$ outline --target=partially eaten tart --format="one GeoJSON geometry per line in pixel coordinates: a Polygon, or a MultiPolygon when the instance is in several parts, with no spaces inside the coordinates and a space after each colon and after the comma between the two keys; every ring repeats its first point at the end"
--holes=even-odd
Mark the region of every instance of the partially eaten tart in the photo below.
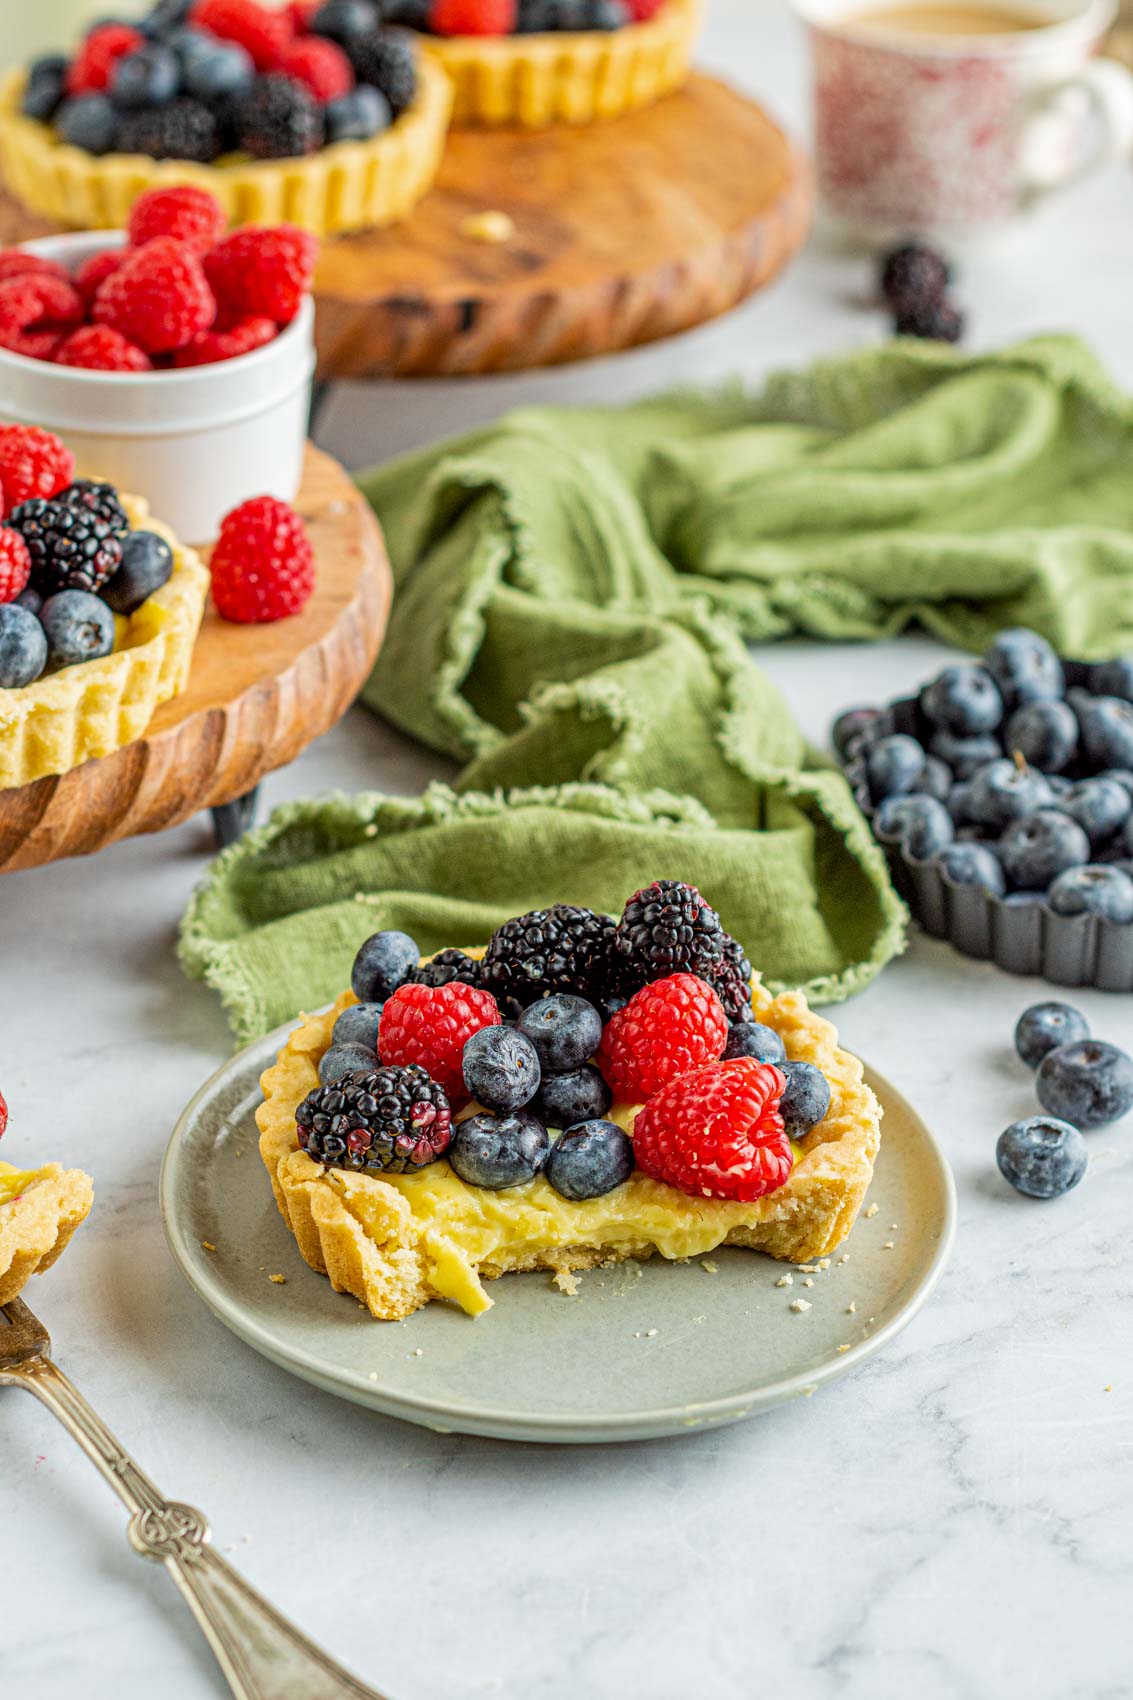
{"type": "Polygon", "coordinates": [[[90,1177],[80,1170],[65,1170],[56,1162],[32,1171],[22,1171],[0,1160],[0,1305],[14,1300],[33,1274],[42,1273],[57,1260],[91,1209],[93,1189],[90,1177]]]}
{"type": "Polygon", "coordinates": [[[879,1143],[881,1111],[857,1059],[838,1047],[836,1030],[795,992],[771,998],[741,956],[718,947],[728,937],[694,888],[661,881],[632,898],[621,923],[562,905],[506,923],[483,954],[448,951],[422,964],[404,934],[379,934],[362,947],[350,990],[326,1013],[304,1017],[261,1081],[260,1148],[279,1209],[307,1263],[384,1320],[401,1319],[435,1299],[447,1299],[475,1317],[491,1306],[483,1282],[513,1271],[569,1272],[636,1258],[688,1259],[731,1244],[793,1261],[826,1256],[847,1237],[868,1188],[879,1143]],[[710,922],[668,927],[665,913],[691,914],[690,892],[710,922]],[[661,954],[649,961],[649,928],[661,954]]]}

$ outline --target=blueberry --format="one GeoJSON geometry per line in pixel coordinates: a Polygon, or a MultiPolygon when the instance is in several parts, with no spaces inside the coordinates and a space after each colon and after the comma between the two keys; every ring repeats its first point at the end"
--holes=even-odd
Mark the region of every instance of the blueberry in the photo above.
{"type": "Polygon", "coordinates": [[[1045,904],[1046,895],[1045,890],[1019,890],[1008,893],[1003,899],[1005,906],[1013,908],[1036,908],[1045,904]]]}
{"type": "Polygon", "coordinates": [[[953,776],[947,765],[938,757],[930,755],[926,760],[924,774],[921,781],[921,792],[947,805],[954,787],[953,776]]]}
{"type": "Polygon", "coordinates": [[[1058,1001],[1047,1001],[1028,1007],[1019,1018],[1015,1029],[1014,1040],[1016,1052],[1024,1063],[1033,1069],[1038,1067],[1048,1052],[1064,1044],[1089,1038],[1089,1027],[1084,1016],[1072,1006],[1058,1001]]]}
{"type": "Polygon", "coordinates": [[[1089,1128],[1106,1124],[1124,1117],[1133,1106],[1133,1060],[1115,1045],[1088,1038],[1062,1045],[1049,1052],[1040,1065],[1036,1079],[1037,1096],[1044,1109],[1080,1128],[1089,1128]]]}
{"type": "Polygon", "coordinates": [[[1011,629],[1000,632],[985,653],[984,664],[997,685],[1008,711],[1030,701],[1062,697],[1064,678],[1061,662],[1050,644],[1040,634],[1026,629],[1011,629]]]}
{"type": "Polygon", "coordinates": [[[472,1034],[465,1045],[462,1060],[464,1083],[470,1095],[489,1110],[500,1112],[519,1110],[530,1102],[538,1090],[541,1079],[540,1061],[532,1043],[516,1028],[501,1026],[484,1027],[472,1034]]]}
{"type": "Polygon", "coordinates": [[[1058,807],[1081,825],[1093,847],[1105,843],[1121,828],[1133,809],[1133,800],[1120,784],[1112,780],[1097,778],[1080,781],[1059,799],[1058,807]]]}
{"type": "Polygon", "coordinates": [[[349,1044],[360,1045],[376,1054],[378,1047],[378,1035],[383,1004],[375,1002],[355,1004],[342,1011],[335,1022],[332,1034],[332,1044],[337,1046],[349,1044]]]}
{"type": "Polygon", "coordinates": [[[818,1068],[806,1062],[796,1061],[780,1065],[788,1082],[780,1104],[780,1110],[788,1136],[798,1138],[823,1120],[828,1111],[830,1103],[830,1087],[824,1076],[818,1068]]]}
{"type": "Polygon", "coordinates": [[[308,26],[310,33],[323,36],[345,47],[355,40],[373,35],[379,29],[380,17],[378,8],[367,0],[329,0],[314,15],[308,26]]]}
{"type": "Polygon", "coordinates": [[[65,590],[50,597],[43,603],[40,618],[47,640],[50,662],[57,667],[64,667],[108,655],[113,650],[115,637],[114,616],[101,598],[85,591],[65,590]]]}
{"type": "Polygon", "coordinates": [[[459,1177],[469,1184],[497,1190],[525,1183],[539,1173],[546,1163],[550,1148],[550,1142],[545,1126],[526,1110],[504,1115],[478,1114],[458,1124],[447,1154],[450,1164],[459,1177]]]}
{"type": "Polygon", "coordinates": [[[545,1077],[540,1090],[532,1105],[533,1110],[549,1127],[564,1128],[604,1117],[613,1100],[613,1094],[598,1069],[585,1063],[580,1069],[545,1077]]]}
{"type": "Polygon", "coordinates": [[[952,785],[949,791],[946,804],[955,825],[960,826],[971,824],[970,807],[971,803],[971,780],[952,785]]]}
{"type": "Polygon", "coordinates": [[[1020,768],[1013,760],[1001,758],[978,770],[970,782],[969,813],[973,821],[1000,831],[1011,822],[1031,815],[1050,802],[1051,795],[1048,783],[1042,774],[1026,768],[1020,768]]]}
{"type": "Polygon", "coordinates": [[[1133,655],[1127,655],[1094,666],[1089,670],[1089,688],[1096,696],[1121,698],[1133,703],[1133,655]]]}
{"type": "Polygon", "coordinates": [[[602,1020],[596,1008],[584,999],[570,994],[553,994],[528,1006],[518,1019],[518,1029],[534,1046],[544,1071],[549,1074],[573,1071],[589,1060],[597,1049],[602,1035],[602,1020]]]}
{"type": "Polygon", "coordinates": [[[45,122],[51,119],[64,98],[68,65],[66,58],[61,55],[45,55],[34,61],[29,68],[21,109],[26,116],[45,122]]]}
{"type": "Polygon", "coordinates": [[[114,148],[119,126],[119,114],[113,102],[105,94],[93,93],[66,99],[58,111],[54,122],[62,141],[99,157],[109,152],[114,148]]]}
{"type": "Polygon", "coordinates": [[[222,45],[216,36],[187,24],[170,30],[165,37],[165,43],[178,57],[184,70],[194,60],[212,55],[222,45]]]}
{"type": "Polygon", "coordinates": [[[947,668],[931,682],[921,694],[921,706],[928,719],[937,727],[960,736],[973,736],[995,731],[1003,717],[1003,703],[995,683],[987,670],[973,663],[960,663],[947,668]]]}
{"type": "Polygon", "coordinates": [[[1133,703],[1111,696],[1090,699],[1078,705],[1079,720],[1085,752],[1095,767],[1133,767],[1133,703]]]}
{"type": "Polygon", "coordinates": [[[217,41],[209,51],[191,51],[184,61],[183,81],[186,93],[207,104],[217,103],[242,94],[251,88],[256,75],[254,62],[246,50],[237,43],[217,41]]]}
{"type": "Polygon", "coordinates": [[[1133,921],[1133,883],[1125,873],[1111,865],[1090,865],[1070,869],[1059,875],[1050,886],[1047,896],[1048,905],[1054,913],[1067,916],[1094,915],[1115,923],[1123,924],[1133,921]]]}
{"type": "Polygon", "coordinates": [[[351,979],[352,989],[360,1002],[383,1002],[407,980],[419,961],[419,950],[415,941],[403,932],[388,930],[373,935],[363,943],[354,961],[351,979]]]}
{"type": "Polygon", "coordinates": [[[144,530],[129,532],[122,543],[122,560],[117,570],[101,591],[102,598],[115,613],[125,616],[133,613],[157,590],[170,579],[173,569],[173,556],[169,544],[157,534],[144,530]]]}
{"type": "Polygon", "coordinates": [[[43,598],[40,593],[29,585],[15,598],[15,604],[25,609],[34,615],[38,616],[43,604],[43,598]]]}
{"type": "Polygon", "coordinates": [[[110,93],[116,107],[127,110],[165,105],[179,92],[181,81],[181,67],[177,56],[166,45],[151,43],[134,52],[121,56],[112,67],[109,85],[110,93]]]}
{"type": "Polygon", "coordinates": [[[1005,877],[1001,863],[992,850],[983,844],[972,842],[964,842],[947,845],[934,859],[937,866],[947,879],[959,885],[980,887],[994,896],[1001,896],[1005,889],[1005,877]]]}
{"type": "Polygon", "coordinates": [[[1125,855],[1133,857],[1133,817],[1129,817],[1125,823],[1118,840],[1118,847],[1125,855]]]}
{"type": "Polygon", "coordinates": [[[631,15],[623,0],[587,0],[584,25],[584,29],[600,31],[612,31],[626,26],[631,20],[631,15]]]}
{"type": "Polygon", "coordinates": [[[1079,1129],[1065,1121],[1043,1116],[1036,1116],[1015,1122],[1000,1135],[996,1149],[997,1164],[1005,1179],[1018,1191],[1030,1197],[1044,1199],[1059,1196],[1075,1187],[1085,1175],[1088,1159],[1086,1143],[1079,1129]]]}
{"type": "Polygon", "coordinates": [[[880,838],[892,840],[899,839],[908,855],[918,860],[927,859],[952,841],[955,835],[955,827],[948,809],[934,798],[918,794],[885,798],[875,815],[875,826],[880,838]]]}
{"type": "Polygon", "coordinates": [[[999,839],[998,850],[1010,886],[1043,891],[1057,875],[1070,868],[1086,865],[1090,859],[1089,841],[1078,824],[1053,807],[1012,823],[999,839]]]}
{"type": "Polygon", "coordinates": [[[0,689],[20,688],[31,683],[41,675],[47,663],[48,645],[45,633],[34,613],[14,603],[0,605],[0,689]]]}
{"type": "Polygon", "coordinates": [[[875,707],[858,707],[844,712],[834,721],[831,734],[833,745],[839,756],[845,758],[851,754],[853,747],[860,747],[860,740],[869,737],[870,729],[876,725],[881,712],[875,707]]]}
{"type": "Polygon", "coordinates": [[[564,1197],[578,1201],[605,1195],[628,1179],[635,1169],[633,1142],[619,1126],[606,1120],[591,1120],[573,1127],[561,1135],[553,1147],[547,1160],[545,1172],[549,1184],[564,1197]]]}
{"type": "Polygon", "coordinates": [[[926,756],[924,750],[917,740],[905,734],[895,734],[881,739],[868,750],[866,761],[872,799],[877,802],[887,797],[916,791],[924,772],[926,756]]]}
{"type": "Polygon", "coordinates": [[[376,1052],[358,1043],[336,1043],[323,1054],[318,1066],[319,1084],[328,1085],[341,1080],[351,1074],[364,1070],[374,1070],[379,1066],[376,1052]]]}
{"type": "Polygon", "coordinates": [[[1002,749],[997,739],[990,735],[962,738],[944,731],[936,731],[930,739],[929,748],[931,754],[944,761],[959,781],[967,781],[982,767],[1002,756],[1002,749]]]}
{"type": "Polygon", "coordinates": [[[426,30],[432,6],[432,0],[385,0],[382,10],[383,22],[387,25],[396,25],[422,31],[426,30]]]}
{"type": "Polygon", "coordinates": [[[754,1021],[738,1022],[730,1027],[723,1060],[745,1057],[750,1057],[761,1063],[782,1064],[786,1059],[786,1051],[782,1038],[774,1029],[754,1021]]]}
{"type": "Polygon", "coordinates": [[[1011,715],[1004,732],[1004,744],[1010,754],[1018,753],[1029,765],[1047,773],[1057,773],[1071,761],[1076,752],[1079,739],[1078,719],[1072,708],[1063,700],[1043,699],[1024,704],[1011,715]]]}
{"type": "Polygon", "coordinates": [[[1109,768],[1096,776],[1101,779],[1111,780],[1121,785],[1126,791],[1130,798],[1131,805],[1133,805],[1133,770],[1120,768],[1109,768]]]}
{"type": "Polygon", "coordinates": [[[152,39],[164,38],[171,31],[184,24],[194,4],[194,0],[158,0],[158,4],[154,5],[145,15],[137,26],[148,37],[152,39]]]}
{"type": "Polygon", "coordinates": [[[344,141],[365,141],[385,130],[392,121],[392,109],[388,100],[377,88],[368,84],[361,84],[352,90],[327,103],[324,109],[324,118],[327,143],[344,141]]]}

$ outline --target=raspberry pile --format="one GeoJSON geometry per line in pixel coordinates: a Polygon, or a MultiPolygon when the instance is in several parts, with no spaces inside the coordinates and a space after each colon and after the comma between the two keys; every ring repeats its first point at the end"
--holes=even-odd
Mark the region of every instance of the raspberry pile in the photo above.
{"type": "Polygon", "coordinates": [[[225,235],[225,216],[216,198],[198,186],[187,185],[144,192],[132,208],[126,246],[89,255],[72,276],[62,266],[19,249],[0,250],[0,346],[31,358],[107,372],[137,373],[215,363],[248,354],[270,343],[295,317],[311,286],[317,253],[317,239],[294,226],[246,227],[225,235]]]}
{"type": "Polygon", "coordinates": [[[956,343],[964,333],[964,315],[948,294],[952,274],[948,263],[935,251],[919,243],[907,242],[891,250],[882,258],[879,281],[880,291],[892,314],[894,331],[898,335],[956,343]]]}
{"type": "Polygon", "coordinates": [[[160,0],[135,26],[105,20],[92,26],[72,57],[51,53],[30,64],[22,103],[25,115],[53,126],[61,141],[94,155],[131,154],[208,164],[234,153],[264,159],[304,157],[335,143],[366,141],[388,129],[415,100],[416,62],[411,40],[402,32],[385,32],[380,6],[370,0],[339,0],[274,8],[249,0],[201,0],[179,5],[160,0]]]}

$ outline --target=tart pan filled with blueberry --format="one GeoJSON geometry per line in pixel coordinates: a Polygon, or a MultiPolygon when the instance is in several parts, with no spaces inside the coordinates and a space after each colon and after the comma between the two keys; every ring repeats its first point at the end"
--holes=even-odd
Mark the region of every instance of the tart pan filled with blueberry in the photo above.
{"type": "Polygon", "coordinates": [[[1063,662],[1040,634],[1020,629],[1001,632],[980,661],[950,665],[918,694],[885,707],[850,709],[834,723],[833,741],[857,796],[886,852],[896,885],[928,932],[1014,973],[1041,974],[1056,983],[1133,991],[1133,656],[1092,664],[1063,662]]]}
{"type": "Polygon", "coordinates": [[[232,224],[293,222],[318,235],[369,228],[402,218],[430,187],[439,167],[451,109],[451,91],[444,73],[419,53],[408,31],[385,31],[374,7],[365,12],[372,28],[350,35],[335,24],[341,0],[271,9],[253,0],[160,0],[136,25],[107,20],[94,25],[71,55],[44,55],[0,83],[0,162],[8,187],[32,212],[76,228],[124,227],[133,201],[145,189],[190,182],[213,191],[232,224]]]}
{"type": "Polygon", "coordinates": [[[405,933],[381,932],[362,944],[347,992],[324,1014],[304,1018],[261,1081],[260,1148],[279,1209],[307,1263],[384,1320],[403,1318],[437,1298],[477,1315],[491,1306],[482,1282],[513,1271],[550,1270],[556,1275],[635,1258],[685,1259],[729,1243],[797,1261],[826,1256],[848,1235],[869,1186],[879,1145],[881,1111],[856,1059],[838,1047],[836,1030],[795,992],[772,998],[696,887],[660,879],[631,897],[619,921],[566,903],[513,918],[499,928],[483,951],[445,950],[425,961],[405,933]]]}

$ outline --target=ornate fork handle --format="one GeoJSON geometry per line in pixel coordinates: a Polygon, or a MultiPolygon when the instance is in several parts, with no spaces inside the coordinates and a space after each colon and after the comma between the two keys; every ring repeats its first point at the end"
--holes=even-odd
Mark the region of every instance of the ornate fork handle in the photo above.
{"type": "Polygon", "coordinates": [[[378,1693],[360,1683],[296,1630],[213,1549],[207,1518],[193,1506],[165,1500],[66,1376],[47,1356],[41,1354],[0,1373],[0,1383],[22,1386],[39,1398],[58,1418],[91,1458],[131,1512],[127,1537],[141,1555],[163,1565],[181,1591],[207,1639],[237,1700],[384,1700],[378,1693]]]}

